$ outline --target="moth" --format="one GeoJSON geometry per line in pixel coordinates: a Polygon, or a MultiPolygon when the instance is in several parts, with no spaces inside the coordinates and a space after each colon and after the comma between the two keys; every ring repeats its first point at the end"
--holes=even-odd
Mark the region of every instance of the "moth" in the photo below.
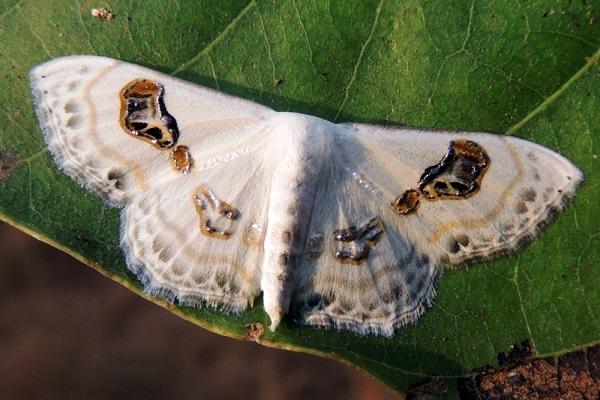
{"type": "Polygon", "coordinates": [[[542,146],[514,137],[472,132],[433,131],[352,123],[335,124],[309,115],[274,111],[261,105],[202,87],[143,67],[103,57],[73,56],[55,59],[33,68],[30,75],[34,104],[48,148],[61,169],[112,206],[121,208],[121,244],[128,267],[142,281],[146,293],[186,305],[216,307],[234,313],[247,309],[262,292],[264,308],[274,331],[284,316],[310,326],[350,330],[358,334],[392,335],[399,327],[416,321],[432,302],[441,270],[512,253],[534,238],[565,207],[584,175],[566,158],[542,146]]]}

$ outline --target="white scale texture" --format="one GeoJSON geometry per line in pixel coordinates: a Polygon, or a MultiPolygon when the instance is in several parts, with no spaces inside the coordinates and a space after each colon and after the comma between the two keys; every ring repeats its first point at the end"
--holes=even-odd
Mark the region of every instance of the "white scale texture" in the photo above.
{"type": "Polygon", "coordinates": [[[249,307],[261,292],[274,330],[287,313],[291,320],[314,326],[351,330],[359,334],[391,335],[401,326],[416,321],[431,303],[442,268],[490,258],[515,251],[533,238],[569,201],[583,177],[581,172],[564,157],[539,145],[513,137],[471,132],[440,132],[360,124],[334,124],[312,116],[277,112],[252,102],[230,96],[135,65],[103,57],[75,56],[54,59],[30,71],[35,106],[48,147],[60,168],[111,205],[121,208],[121,243],[129,269],[141,279],[147,293],[189,305],[209,305],[237,313],[249,307]],[[189,175],[183,175],[170,166],[168,153],[126,133],[120,125],[120,90],[135,78],[151,79],[163,85],[166,109],[176,119],[180,132],[178,144],[188,146],[195,162],[189,175]],[[491,159],[478,193],[459,200],[422,201],[415,213],[398,216],[389,204],[407,189],[416,188],[424,169],[438,163],[446,153],[451,140],[474,140],[491,159]],[[238,219],[230,223],[231,236],[227,241],[202,234],[192,197],[201,184],[241,212],[238,219]],[[360,225],[378,216],[383,232],[365,260],[355,265],[339,262],[334,253],[334,231],[360,225]]]}

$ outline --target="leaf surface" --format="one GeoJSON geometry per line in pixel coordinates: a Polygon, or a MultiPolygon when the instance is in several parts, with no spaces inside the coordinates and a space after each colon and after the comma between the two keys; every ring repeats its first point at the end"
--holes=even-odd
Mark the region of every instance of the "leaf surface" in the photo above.
{"type": "MultiPolygon", "coordinates": [[[[53,57],[75,54],[103,55],[133,62],[281,110],[313,114],[330,120],[398,124],[418,127],[507,133],[526,138],[560,152],[581,167],[587,177],[574,203],[542,236],[518,255],[449,272],[442,277],[434,305],[416,325],[407,327],[390,339],[318,330],[285,323],[275,334],[265,332],[263,344],[340,358],[367,371],[396,390],[405,391],[409,386],[439,375],[453,392],[456,378],[486,364],[497,365],[496,355],[527,339],[531,342],[536,356],[559,354],[600,341],[600,232],[598,145],[600,126],[600,2],[510,1],[324,1],[147,1],[143,3],[116,0],[104,5],[115,13],[113,21],[103,21],[90,16],[99,3],[87,1],[0,0],[0,214],[0,218],[80,258],[101,272],[139,293],[140,285],[127,270],[118,244],[119,210],[109,208],[57,170],[46,149],[32,107],[27,74],[32,66],[53,57]]],[[[151,299],[194,323],[229,336],[244,338],[246,323],[268,321],[260,305],[240,316],[225,315],[215,310],[178,307],[151,299]]]]}

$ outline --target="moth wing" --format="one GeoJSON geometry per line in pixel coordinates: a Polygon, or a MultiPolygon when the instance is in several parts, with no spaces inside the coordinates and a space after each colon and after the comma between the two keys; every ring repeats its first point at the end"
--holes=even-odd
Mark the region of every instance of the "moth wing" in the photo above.
{"type": "Polygon", "coordinates": [[[443,264],[458,265],[468,261],[486,259],[514,250],[535,236],[543,225],[565,205],[565,200],[573,195],[583,174],[563,157],[543,147],[521,139],[490,134],[459,132],[434,132],[356,124],[337,126],[336,145],[327,171],[323,173],[315,201],[303,265],[297,273],[293,304],[296,316],[309,325],[349,329],[360,334],[392,335],[398,327],[417,320],[435,295],[436,282],[443,264]],[[438,164],[448,152],[450,142],[465,139],[477,143],[489,155],[489,162],[477,192],[463,198],[428,200],[422,199],[414,212],[404,215],[395,212],[392,203],[404,191],[417,188],[425,170],[438,164]],[[361,228],[366,227],[368,232],[374,217],[380,225],[381,234],[369,243],[367,234],[360,239],[361,228]],[[368,256],[354,263],[351,256],[362,258],[365,243],[369,245],[368,256]],[[355,239],[343,243],[339,238],[352,239],[348,227],[355,227],[355,239]]]}
{"type": "Polygon", "coordinates": [[[60,167],[81,184],[112,204],[122,204],[134,195],[177,176],[177,172],[169,166],[169,152],[134,136],[123,127],[121,93],[128,84],[139,79],[154,81],[162,86],[163,111],[174,119],[179,131],[178,143],[190,147],[192,156],[200,167],[218,163],[223,157],[248,150],[256,143],[264,118],[271,110],[254,103],[222,94],[143,67],[108,58],[92,56],[71,56],[55,59],[35,67],[29,73],[36,111],[49,149],[60,167]]]}
{"type": "Polygon", "coordinates": [[[429,305],[435,295],[440,269],[428,255],[418,248],[404,230],[397,227],[392,220],[395,216],[384,197],[377,192],[354,167],[356,163],[369,163],[362,150],[341,143],[350,139],[337,135],[335,149],[319,177],[306,244],[300,266],[294,273],[294,286],[291,308],[294,317],[309,325],[340,329],[348,329],[359,334],[373,334],[391,336],[398,327],[416,321],[429,305]]]}
{"type": "Polygon", "coordinates": [[[133,196],[122,211],[121,224],[121,244],[126,253],[128,266],[143,282],[146,293],[166,298],[171,301],[177,299],[180,304],[191,305],[207,304],[235,312],[242,310],[251,304],[260,291],[260,261],[263,257],[263,244],[267,220],[267,211],[270,188],[269,171],[273,168],[262,155],[252,152],[238,157],[225,163],[198,170],[188,176],[169,181],[159,186],[133,196]]]}
{"type": "MultiPolygon", "coordinates": [[[[406,215],[397,215],[389,220],[437,263],[453,265],[485,260],[515,251],[536,237],[544,226],[553,221],[555,217],[569,202],[583,178],[582,172],[566,158],[555,152],[535,143],[515,137],[485,133],[420,131],[412,129],[394,129],[371,125],[353,124],[345,126],[350,130],[345,142],[349,152],[361,151],[365,154],[362,159],[355,157],[351,168],[358,171],[382,193],[378,200],[381,207],[387,207],[407,190],[416,189],[428,168],[439,166],[448,154],[453,143],[472,143],[487,156],[487,164],[481,171],[473,191],[463,196],[437,197],[431,200],[421,197],[417,209],[406,215]]],[[[470,179],[459,170],[469,164],[459,159],[452,167],[436,176],[432,174],[427,190],[435,184],[446,185],[467,184],[470,179]]]]}
{"type": "Polygon", "coordinates": [[[82,185],[94,191],[111,204],[122,206],[121,241],[129,268],[142,279],[147,293],[190,304],[209,303],[233,311],[244,309],[257,295],[259,274],[255,268],[262,257],[261,236],[266,220],[266,209],[270,180],[264,177],[265,168],[260,151],[266,135],[264,122],[271,110],[251,102],[229,96],[138,66],[103,57],[75,56],[56,59],[36,67],[30,72],[36,110],[49,148],[59,166],[82,185]],[[188,146],[193,161],[191,173],[185,176],[170,165],[170,147],[162,148],[127,131],[122,117],[123,107],[121,97],[123,89],[140,80],[149,85],[145,89],[162,87],[162,97],[156,111],[175,119],[179,134],[177,144],[188,146]],[[239,211],[235,214],[222,209],[225,203],[239,211]],[[228,234],[219,238],[221,230],[228,234]]]}

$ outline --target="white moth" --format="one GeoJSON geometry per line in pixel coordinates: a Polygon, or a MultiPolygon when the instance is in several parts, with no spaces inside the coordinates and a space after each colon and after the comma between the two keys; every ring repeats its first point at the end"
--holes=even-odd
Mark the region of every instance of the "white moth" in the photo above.
{"type": "Polygon", "coordinates": [[[438,132],[360,124],[334,124],[313,116],[280,112],[135,65],[101,57],[75,56],[55,59],[32,69],[31,78],[35,106],[48,146],[60,168],[110,204],[121,208],[121,243],[129,269],[142,280],[146,293],[188,305],[208,304],[233,313],[249,308],[261,291],[273,331],[285,315],[310,326],[345,329],[361,334],[392,335],[397,328],[417,320],[433,299],[441,268],[487,259],[515,251],[532,239],[566,205],[584,176],[564,157],[539,145],[513,137],[471,132],[438,132]]]}

